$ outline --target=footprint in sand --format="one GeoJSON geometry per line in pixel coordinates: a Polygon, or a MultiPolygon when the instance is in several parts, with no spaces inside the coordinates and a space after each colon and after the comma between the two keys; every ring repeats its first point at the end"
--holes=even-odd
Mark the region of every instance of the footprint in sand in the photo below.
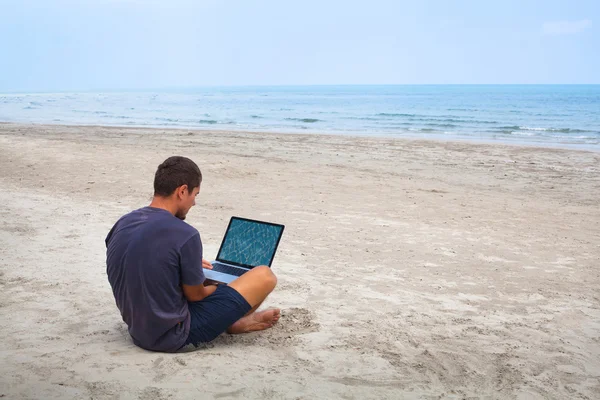
{"type": "Polygon", "coordinates": [[[314,319],[314,314],[312,311],[302,308],[289,308],[291,309],[282,310],[280,322],[271,328],[271,332],[281,335],[286,334],[294,336],[317,331],[319,330],[319,324],[313,321],[314,319]]]}
{"type": "Polygon", "coordinates": [[[284,345],[292,345],[300,340],[299,336],[305,334],[318,331],[320,327],[318,323],[314,322],[315,317],[313,312],[309,310],[301,308],[282,309],[280,321],[274,326],[263,333],[259,340],[264,341],[271,345],[278,347],[284,345]]]}

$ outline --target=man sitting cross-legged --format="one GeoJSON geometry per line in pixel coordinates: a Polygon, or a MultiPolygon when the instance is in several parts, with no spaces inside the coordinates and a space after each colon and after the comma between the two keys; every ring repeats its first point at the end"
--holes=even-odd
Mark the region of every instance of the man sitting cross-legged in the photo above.
{"type": "Polygon", "coordinates": [[[189,344],[197,344],[211,341],[223,332],[238,333],[267,329],[277,322],[280,316],[280,309],[270,309],[260,312],[255,311],[276,286],[277,279],[268,266],[255,267],[228,285],[217,285],[207,284],[202,268],[212,269],[210,263],[202,258],[202,245],[199,232],[184,221],[200,190],[202,175],[197,165],[188,158],[175,156],[169,158],[159,165],[155,175],[153,200],[149,206],[131,212],[120,218],[106,237],[107,255],[107,274],[118,307],[136,346],[155,351],[174,352],[189,344]]]}

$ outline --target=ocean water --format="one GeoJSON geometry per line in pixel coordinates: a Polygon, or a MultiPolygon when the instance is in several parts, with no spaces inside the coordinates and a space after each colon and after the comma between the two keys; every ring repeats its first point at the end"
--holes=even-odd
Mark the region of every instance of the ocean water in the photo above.
{"type": "Polygon", "coordinates": [[[600,147],[600,85],[392,85],[368,86],[219,87],[214,87],[160,91],[0,94],[0,121],[69,124],[196,128],[234,130],[323,133],[409,137],[441,137],[512,142],[527,142],[600,147]]]}

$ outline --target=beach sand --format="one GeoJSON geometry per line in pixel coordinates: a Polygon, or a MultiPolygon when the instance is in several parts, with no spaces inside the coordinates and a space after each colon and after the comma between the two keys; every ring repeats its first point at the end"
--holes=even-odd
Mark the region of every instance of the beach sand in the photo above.
{"type": "Polygon", "coordinates": [[[515,398],[600,399],[600,153],[509,145],[335,136],[124,128],[0,124],[0,398],[176,399],[235,398],[280,399],[515,398]],[[134,347],[116,307],[105,271],[105,235],[123,213],[149,204],[156,166],[170,155],[186,155],[197,162],[205,176],[197,204],[186,220],[200,231],[208,260],[214,258],[230,216],[234,215],[286,224],[286,229],[272,267],[280,281],[264,305],[282,307],[282,320],[272,330],[244,335],[224,335],[197,351],[174,354],[153,353],[134,347]]]}

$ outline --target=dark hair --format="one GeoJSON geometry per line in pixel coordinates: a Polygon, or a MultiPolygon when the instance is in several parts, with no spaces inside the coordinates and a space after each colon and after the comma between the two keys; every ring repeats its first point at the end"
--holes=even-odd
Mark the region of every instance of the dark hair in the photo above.
{"type": "Polygon", "coordinates": [[[191,159],[180,156],[172,156],[159,165],[155,175],[154,184],[154,194],[160,196],[166,197],[171,195],[177,188],[183,185],[187,185],[189,193],[195,188],[200,186],[202,179],[202,175],[200,169],[191,159]]]}

